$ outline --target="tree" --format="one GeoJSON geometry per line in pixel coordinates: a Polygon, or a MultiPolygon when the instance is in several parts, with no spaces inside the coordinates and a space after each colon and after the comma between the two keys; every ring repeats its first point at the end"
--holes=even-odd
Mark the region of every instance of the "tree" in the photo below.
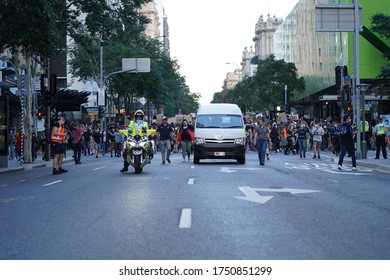
{"type": "MultiPolygon", "coordinates": [[[[55,52],[59,43],[57,31],[63,28],[63,7],[58,0],[46,0],[12,1],[6,0],[0,2],[0,53],[7,49],[13,54],[13,62],[17,69],[24,69],[26,74],[22,77],[25,81],[25,88],[28,92],[32,93],[34,82],[34,78],[37,74],[37,64],[43,62],[55,52]]],[[[22,108],[24,117],[24,123],[20,125],[24,128],[25,137],[24,146],[24,162],[33,162],[31,145],[32,141],[33,109],[33,101],[32,94],[26,94],[22,108]]],[[[22,81],[18,70],[16,72],[18,81],[22,81]]],[[[19,94],[21,92],[19,87],[19,94]]]]}
{"type": "Polygon", "coordinates": [[[115,104],[117,108],[125,106],[127,114],[132,110],[133,99],[137,97],[144,97],[165,109],[166,113],[175,113],[182,105],[184,98],[192,97],[196,99],[196,95],[188,95],[189,91],[184,78],[180,76],[178,63],[166,56],[157,40],[144,37],[142,33],[144,26],[149,20],[136,12],[140,5],[151,1],[150,0],[138,1],[127,1],[122,1],[122,5],[112,7],[92,1],[88,7],[88,15],[84,24],[76,24],[73,35],[74,43],[71,50],[72,56],[70,63],[72,74],[82,79],[89,78],[98,83],[100,76],[100,48],[103,43],[104,53],[103,59],[104,69],[104,76],[121,69],[121,58],[138,58],[147,57],[151,59],[151,72],[139,74],[125,74],[113,76],[108,83],[109,101],[115,104]]]}
{"type": "Polygon", "coordinates": [[[293,63],[288,63],[283,60],[276,60],[274,54],[264,59],[259,61],[257,69],[256,75],[252,77],[246,77],[241,81],[231,90],[226,95],[223,92],[214,94],[214,98],[213,102],[218,102],[228,100],[231,102],[238,104],[243,112],[252,111],[258,112],[271,110],[276,111],[276,107],[284,104],[284,88],[286,84],[290,92],[293,93],[290,99],[298,98],[305,88],[305,83],[303,77],[299,77],[297,69],[293,63]]]}
{"type": "MultiPolygon", "coordinates": [[[[380,13],[381,14],[375,14],[372,18],[372,29],[375,33],[376,32],[382,36],[386,39],[390,39],[390,17],[380,13]]],[[[388,65],[381,68],[381,72],[378,78],[381,79],[381,85],[377,88],[379,88],[379,95],[386,95],[390,97],[390,53],[385,54],[385,56],[388,60],[388,65]]]]}
{"type": "Polygon", "coordinates": [[[284,88],[286,84],[290,93],[290,100],[293,100],[299,96],[305,89],[304,77],[299,77],[297,69],[293,63],[289,63],[282,60],[276,60],[274,55],[272,55],[263,60],[260,60],[258,66],[253,85],[254,98],[253,102],[256,102],[261,108],[265,108],[276,111],[276,106],[284,104],[284,88]]]}

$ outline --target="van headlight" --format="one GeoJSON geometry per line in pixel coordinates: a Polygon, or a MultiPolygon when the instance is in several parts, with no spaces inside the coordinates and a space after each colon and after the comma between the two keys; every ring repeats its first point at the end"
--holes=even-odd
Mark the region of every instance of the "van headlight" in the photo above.
{"type": "Polygon", "coordinates": [[[202,138],[195,137],[195,143],[196,145],[205,144],[205,140],[206,139],[202,138]]]}
{"type": "Polygon", "coordinates": [[[246,139],[244,138],[238,138],[235,140],[235,144],[240,145],[245,145],[246,139]]]}

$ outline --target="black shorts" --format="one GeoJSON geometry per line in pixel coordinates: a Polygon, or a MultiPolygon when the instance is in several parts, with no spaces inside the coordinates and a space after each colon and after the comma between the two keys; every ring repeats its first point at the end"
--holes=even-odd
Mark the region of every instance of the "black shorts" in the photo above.
{"type": "Polygon", "coordinates": [[[54,142],[52,144],[53,149],[53,153],[56,154],[64,154],[65,150],[64,149],[64,145],[61,143],[62,144],[54,142]]]}

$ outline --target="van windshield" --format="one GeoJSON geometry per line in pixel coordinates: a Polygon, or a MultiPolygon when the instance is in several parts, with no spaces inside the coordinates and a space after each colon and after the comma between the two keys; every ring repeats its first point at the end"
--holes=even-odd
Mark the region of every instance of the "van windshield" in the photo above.
{"type": "Polygon", "coordinates": [[[196,128],[243,128],[243,120],[241,115],[216,114],[206,114],[202,115],[198,115],[197,117],[196,128]]]}

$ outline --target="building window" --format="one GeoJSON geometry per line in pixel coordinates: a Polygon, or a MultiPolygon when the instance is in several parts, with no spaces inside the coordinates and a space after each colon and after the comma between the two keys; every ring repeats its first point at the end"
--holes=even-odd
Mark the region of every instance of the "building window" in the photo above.
{"type": "Polygon", "coordinates": [[[323,69],[323,64],[321,61],[319,64],[319,70],[322,71],[323,69]]]}
{"type": "Polygon", "coordinates": [[[319,57],[323,56],[322,55],[322,51],[320,47],[318,50],[319,57]]]}

